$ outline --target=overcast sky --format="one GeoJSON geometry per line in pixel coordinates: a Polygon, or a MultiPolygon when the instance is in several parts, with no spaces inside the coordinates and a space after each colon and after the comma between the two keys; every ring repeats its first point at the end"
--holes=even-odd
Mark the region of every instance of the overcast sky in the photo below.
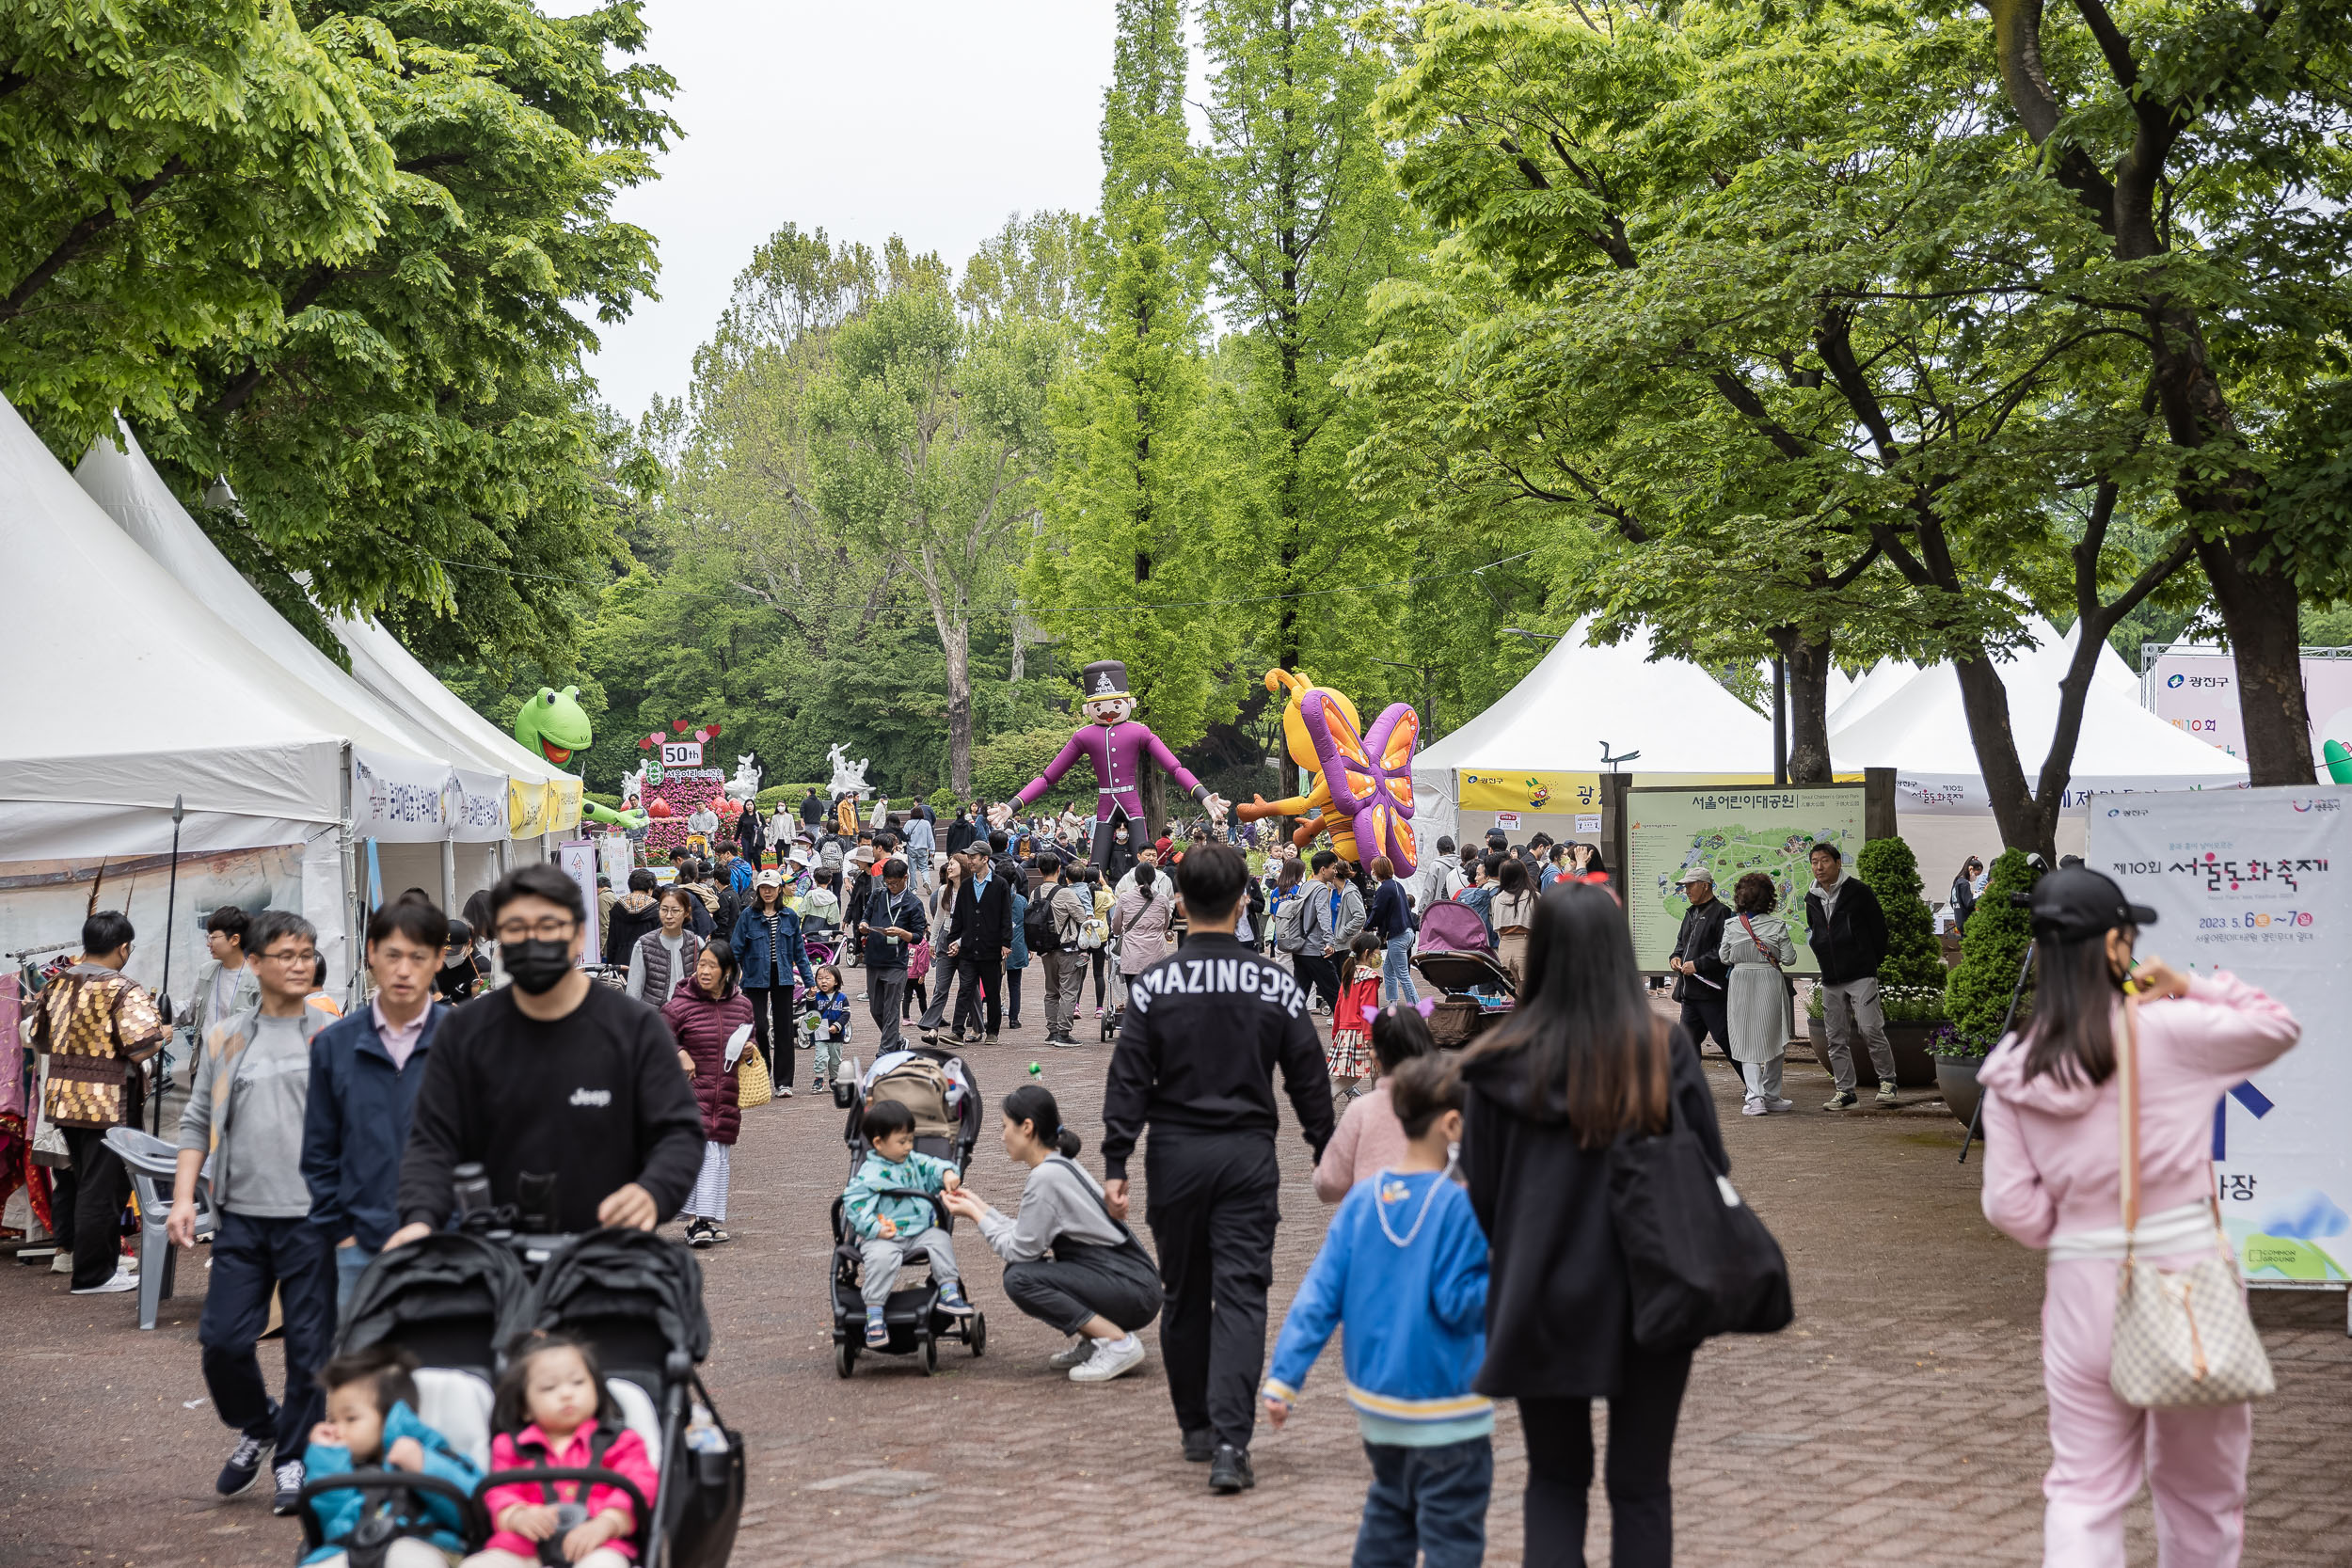
{"type": "MultiPolygon", "coordinates": [[[[678,80],[671,109],[688,133],[661,161],[662,179],[622,197],[616,213],[659,238],[661,300],[643,303],[622,326],[601,328],[604,348],[590,362],[610,404],[633,420],[655,395],[685,391],[694,349],[707,339],[754,246],[786,222],[878,245],[894,232],[958,265],[1012,213],[1059,207],[1091,212],[1098,202],[1100,107],[1111,67],[1113,0],[897,0],[887,5],[829,0],[650,0],[647,54],[678,80]]],[[[543,0],[558,15],[591,9],[590,0],[543,0]]]]}

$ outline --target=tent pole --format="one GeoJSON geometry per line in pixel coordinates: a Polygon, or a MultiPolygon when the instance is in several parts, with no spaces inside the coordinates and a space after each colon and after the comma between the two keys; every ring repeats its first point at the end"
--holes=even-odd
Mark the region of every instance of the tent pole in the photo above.
{"type": "Polygon", "coordinates": [[[454,842],[453,838],[445,838],[441,843],[442,901],[444,911],[453,913],[456,908],[455,895],[456,878],[454,842]]]}
{"type": "MultiPolygon", "coordinates": [[[[167,884],[167,924],[162,978],[158,992],[163,1021],[167,1025],[174,1022],[168,989],[176,905],[176,877],[184,809],[183,795],[175,794],[172,816],[174,831],[170,867],[167,884]]],[[[162,1136],[163,1102],[169,1074],[169,1053],[167,1045],[158,1059],[154,1098],[153,1132],[156,1136],[162,1136]]]]}

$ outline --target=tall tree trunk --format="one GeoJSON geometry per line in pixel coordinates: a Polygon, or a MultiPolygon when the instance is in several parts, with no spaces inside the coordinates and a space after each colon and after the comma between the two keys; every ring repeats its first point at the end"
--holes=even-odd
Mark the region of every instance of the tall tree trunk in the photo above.
{"type": "Polygon", "coordinates": [[[969,661],[969,626],[965,617],[941,614],[936,617],[946,666],[951,788],[958,797],[969,799],[972,786],[973,710],[969,661]]]}
{"type": "Polygon", "coordinates": [[[2246,564],[2263,542],[2260,536],[2238,535],[2229,540],[2200,542],[2197,553],[2209,579],[2228,632],[2239,683],[2239,701],[2250,782],[2257,785],[2310,784],[2316,782],[2307,699],[2302,681],[2299,654],[2299,594],[2290,576],[2279,570],[2256,571],[2246,564]]]}
{"type": "Polygon", "coordinates": [[[1144,812],[1144,835],[1147,843],[1154,843],[1165,832],[1168,819],[1167,798],[1167,776],[1156,767],[1146,761],[1143,766],[1139,791],[1144,812]]]}
{"type": "Polygon", "coordinates": [[[1977,657],[1953,660],[1990,806],[2005,847],[2036,850],[2055,863],[2054,823],[2044,817],[2023,772],[2010,721],[2006,689],[1994,662],[1980,653],[1977,657]]]}
{"type": "Polygon", "coordinates": [[[1826,709],[1832,642],[1827,634],[1810,641],[1794,627],[1779,627],[1770,634],[1785,663],[1789,725],[1788,777],[1791,784],[1827,784],[1835,780],[1826,727],[1826,709]]]}

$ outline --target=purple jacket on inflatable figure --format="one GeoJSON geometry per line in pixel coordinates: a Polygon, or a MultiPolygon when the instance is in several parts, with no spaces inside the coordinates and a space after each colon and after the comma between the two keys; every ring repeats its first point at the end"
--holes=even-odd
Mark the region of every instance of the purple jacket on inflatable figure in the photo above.
{"type": "Polygon", "coordinates": [[[1134,706],[1122,661],[1105,660],[1087,665],[1082,673],[1083,706],[1089,722],[1073,734],[1054,760],[1014,798],[1012,804],[991,815],[1009,816],[1012,809],[1026,808],[1054,786],[1082,755],[1091,763],[1098,786],[1091,860],[1109,870],[1115,859],[1132,864],[1134,847],[1141,841],[1144,812],[1141,791],[1146,768],[1157,764],[1216,820],[1222,820],[1226,803],[1195,777],[1147,725],[1129,718],[1134,706]],[[1114,829],[1120,822],[1132,822],[1129,845],[1114,847],[1114,829]]]}

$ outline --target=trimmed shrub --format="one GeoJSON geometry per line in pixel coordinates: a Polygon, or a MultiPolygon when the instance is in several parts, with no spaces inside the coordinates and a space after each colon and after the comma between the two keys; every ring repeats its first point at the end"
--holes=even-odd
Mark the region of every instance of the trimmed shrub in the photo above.
{"type": "MultiPolygon", "coordinates": [[[[1955,1035],[1948,1054],[1982,1055],[1998,1043],[2002,1022],[2031,941],[2029,911],[2010,904],[2011,894],[2029,892],[2040,876],[2021,849],[2006,849],[1992,864],[1987,887],[1963,931],[1963,960],[1952,970],[1946,990],[1955,1035]]],[[[2030,1013],[2032,994],[2030,984],[2019,1001],[2012,1029],[2030,1013]]]]}
{"type": "Polygon", "coordinates": [[[1901,837],[1890,837],[1868,841],[1857,856],[1854,875],[1876,895],[1884,913],[1888,938],[1887,953],[1877,974],[1883,987],[1944,988],[1947,975],[1930,906],[1926,903],[1915,854],[1901,837]]]}

